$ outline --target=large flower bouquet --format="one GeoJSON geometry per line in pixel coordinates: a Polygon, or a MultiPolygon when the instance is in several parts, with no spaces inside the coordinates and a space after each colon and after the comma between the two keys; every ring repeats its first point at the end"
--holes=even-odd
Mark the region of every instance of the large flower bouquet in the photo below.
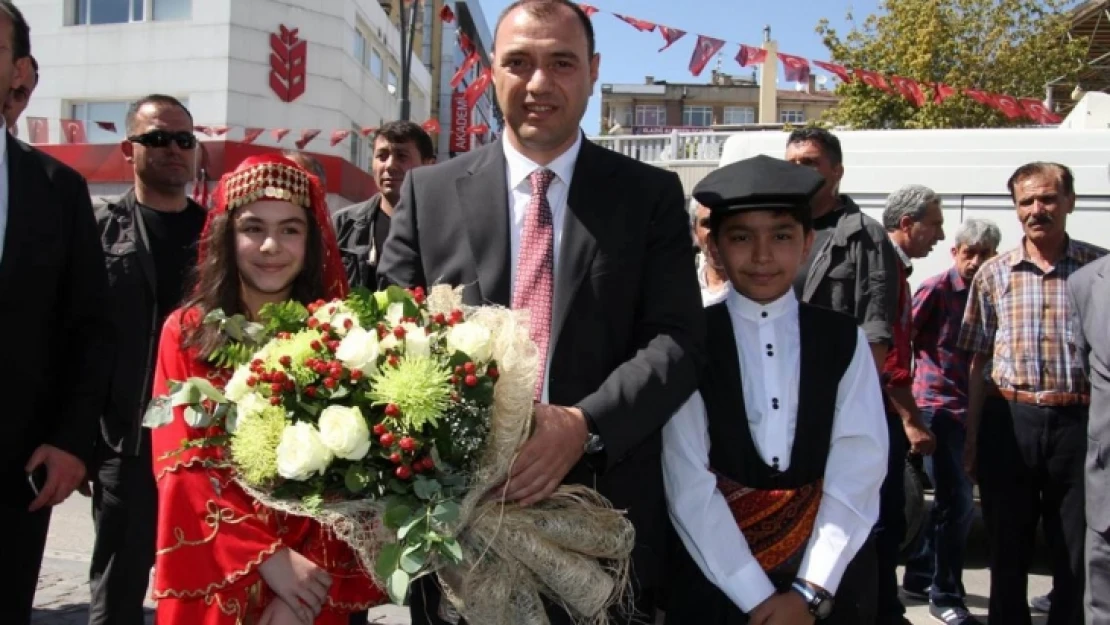
{"type": "Polygon", "coordinates": [[[580,622],[605,623],[608,608],[623,598],[634,533],[626,518],[591,489],[564,486],[543,504],[526,509],[486,496],[507,477],[517,449],[531,432],[532,394],[539,359],[520,313],[497,307],[462,307],[458,290],[436,286],[428,296],[421,290],[356,291],[343,300],[266,305],[255,322],[213,310],[202,322],[218,325],[228,341],[210,357],[215,366],[234,372],[222,389],[201,377],[172,382],[169,395],[154,400],[145,420],[151,428],[169,423],[175,407],[183,407],[187,423],[208,433],[185,446],[221,446],[238,483],[260,502],[287,513],[315,518],[356,551],[364,567],[401,604],[413,579],[436,572],[454,609],[471,621],[491,624],[546,623],[540,595],[565,607],[580,622]]]}

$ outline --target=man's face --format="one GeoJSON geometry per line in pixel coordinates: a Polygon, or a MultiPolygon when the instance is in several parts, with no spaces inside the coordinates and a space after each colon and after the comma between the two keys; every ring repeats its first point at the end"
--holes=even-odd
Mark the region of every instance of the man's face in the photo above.
{"type": "Polygon", "coordinates": [[[391,204],[395,204],[399,201],[402,184],[407,172],[423,164],[420,152],[415,142],[394,143],[384,136],[380,136],[375,140],[372,164],[372,176],[378,188],[391,204]]]}
{"type": "Polygon", "coordinates": [[[30,64],[30,59],[25,57],[16,61],[14,57],[13,39],[14,31],[12,23],[8,19],[0,18],[0,95],[5,101],[5,110],[12,90],[18,88],[26,86],[29,80],[33,80],[33,71],[30,64]]]}
{"type": "Polygon", "coordinates": [[[9,128],[13,127],[28,105],[30,97],[37,85],[37,82],[33,70],[22,85],[13,85],[7,98],[4,103],[3,114],[6,123],[9,128]]]}
{"type": "Polygon", "coordinates": [[[944,239],[943,226],[944,217],[939,201],[934,201],[927,207],[924,215],[920,221],[913,221],[908,217],[903,218],[902,228],[906,233],[907,249],[902,250],[911,258],[923,258],[931,252],[936,243],[944,239]]]}
{"type": "Polygon", "coordinates": [[[812,231],[807,234],[797,220],[787,213],[768,211],[750,211],[736,214],[724,220],[717,233],[709,238],[711,253],[721,263],[725,274],[738,292],[759,303],[768,303],[777,299],[791,289],[799,268],[807,256],[814,239],[812,231]]]}
{"type": "Polygon", "coordinates": [[[801,141],[788,144],[784,160],[800,165],[812,168],[822,175],[825,181],[824,185],[817,195],[826,199],[834,198],[838,195],[839,184],[843,174],[843,164],[834,165],[819,144],[814,141],[801,141]]]}
{"type": "Polygon", "coordinates": [[[997,249],[982,245],[973,246],[969,245],[958,245],[952,249],[952,254],[957,271],[964,280],[970,282],[981,266],[988,260],[994,257],[997,249]]]}
{"type": "Polygon", "coordinates": [[[1075,196],[1064,194],[1058,176],[1051,173],[1035,173],[1016,182],[1014,189],[1014,196],[1018,217],[1023,227],[1024,234],[1030,241],[1035,242],[1063,237],[1066,232],[1066,218],[1074,209],[1075,196]]]}
{"type": "MultiPolygon", "coordinates": [[[[124,139],[121,148],[127,160],[133,163],[137,177],[151,187],[169,190],[180,190],[193,179],[196,146],[184,150],[174,141],[163,147],[151,147],[124,139]]],[[[192,121],[184,110],[177,106],[157,104],[146,104],[136,112],[134,128],[129,129],[129,136],[139,136],[154,131],[160,130],[172,133],[193,133],[192,121]]]]}
{"type": "Polygon", "coordinates": [[[710,234],[709,228],[710,218],[710,210],[704,206],[699,204],[696,211],[693,227],[694,237],[699,248],[703,253],[707,253],[708,249],[708,241],[710,234]]]}
{"type": "Polygon", "coordinates": [[[585,29],[572,10],[563,7],[555,14],[541,20],[519,7],[505,17],[495,35],[495,48],[493,76],[498,102],[504,114],[510,139],[519,144],[518,149],[553,158],[574,143],[579,132],[579,126],[598,75],[599,55],[589,56],[585,29]]]}

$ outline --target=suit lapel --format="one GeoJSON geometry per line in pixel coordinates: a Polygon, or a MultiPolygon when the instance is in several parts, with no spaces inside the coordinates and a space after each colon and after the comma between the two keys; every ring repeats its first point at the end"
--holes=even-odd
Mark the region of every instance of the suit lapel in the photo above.
{"type": "Polygon", "coordinates": [[[136,230],[136,251],[140,266],[142,270],[151,293],[157,294],[156,270],[149,244],[149,238],[137,199],[132,188],[121,202],[128,212],[136,230]]]}
{"type": "Polygon", "coordinates": [[[0,259],[0,291],[5,293],[14,273],[20,263],[23,245],[27,239],[34,205],[31,201],[34,195],[30,187],[37,180],[30,168],[29,156],[25,152],[20,142],[5,132],[7,144],[6,148],[8,188],[0,191],[7,193],[7,221],[4,233],[3,255],[0,259]]]}
{"type": "Polygon", "coordinates": [[[511,306],[509,211],[505,160],[501,145],[497,142],[484,151],[485,158],[477,162],[467,174],[457,179],[456,187],[477,269],[480,295],[483,301],[504,306],[511,306]]]}

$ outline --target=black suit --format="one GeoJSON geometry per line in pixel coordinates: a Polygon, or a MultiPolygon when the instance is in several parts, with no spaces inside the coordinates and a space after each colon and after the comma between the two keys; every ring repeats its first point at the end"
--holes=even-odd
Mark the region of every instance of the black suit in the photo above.
{"type": "Polygon", "coordinates": [[[6,536],[0,548],[0,559],[18,580],[5,596],[13,598],[4,609],[5,623],[28,623],[50,514],[26,512],[33,498],[24,468],[35,448],[48,443],[90,462],[100,414],[104,406],[111,355],[111,328],[103,298],[107,284],[87,186],[81,176],[61,163],[7,135],[8,214],[0,270],[0,326],[5,332],[5,357],[0,359],[0,379],[4,383],[3,434],[0,438],[0,485],[3,495],[3,513],[7,523],[6,536]]]}
{"type": "MultiPolygon", "coordinates": [[[[626,510],[638,533],[632,562],[641,603],[646,604],[660,583],[667,522],[661,472],[661,427],[696,387],[705,329],[681,186],[677,176],[597,146],[583,139],[570,186],[555,280],[551,335],[552,355],[548,390],[551,404],[581,407],[591,419],[606,449],[600,463],[578,462],[564,481],[593,486],[617,508],[626,510]]],[[[499,142],[439,165],[416,169],[408,173],[379,269],[383,282],[407,286],[443,284],[464,285],[466,303],[510,305],[510,215],[504,147],[499,142]]],[[[414,623],[423,623],[425,612],[417,595],[413,602],[414,623]]]]}

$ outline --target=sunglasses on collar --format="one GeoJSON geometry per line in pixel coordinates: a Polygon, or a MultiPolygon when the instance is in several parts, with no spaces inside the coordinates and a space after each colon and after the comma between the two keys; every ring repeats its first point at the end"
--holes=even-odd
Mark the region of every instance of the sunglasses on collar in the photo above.
{"type": "Polygon", "coordinates": [[[197,139],[193,133],[188,131],[183,131],[173,132],[162,130],[154,130],[143,134],[131,136],[127,138],[128,141],[152,148],[163,148],[167,147],[172,143],[176,143],[179,148],[186,150],[195,148],[197,143],[197,139]]]}

